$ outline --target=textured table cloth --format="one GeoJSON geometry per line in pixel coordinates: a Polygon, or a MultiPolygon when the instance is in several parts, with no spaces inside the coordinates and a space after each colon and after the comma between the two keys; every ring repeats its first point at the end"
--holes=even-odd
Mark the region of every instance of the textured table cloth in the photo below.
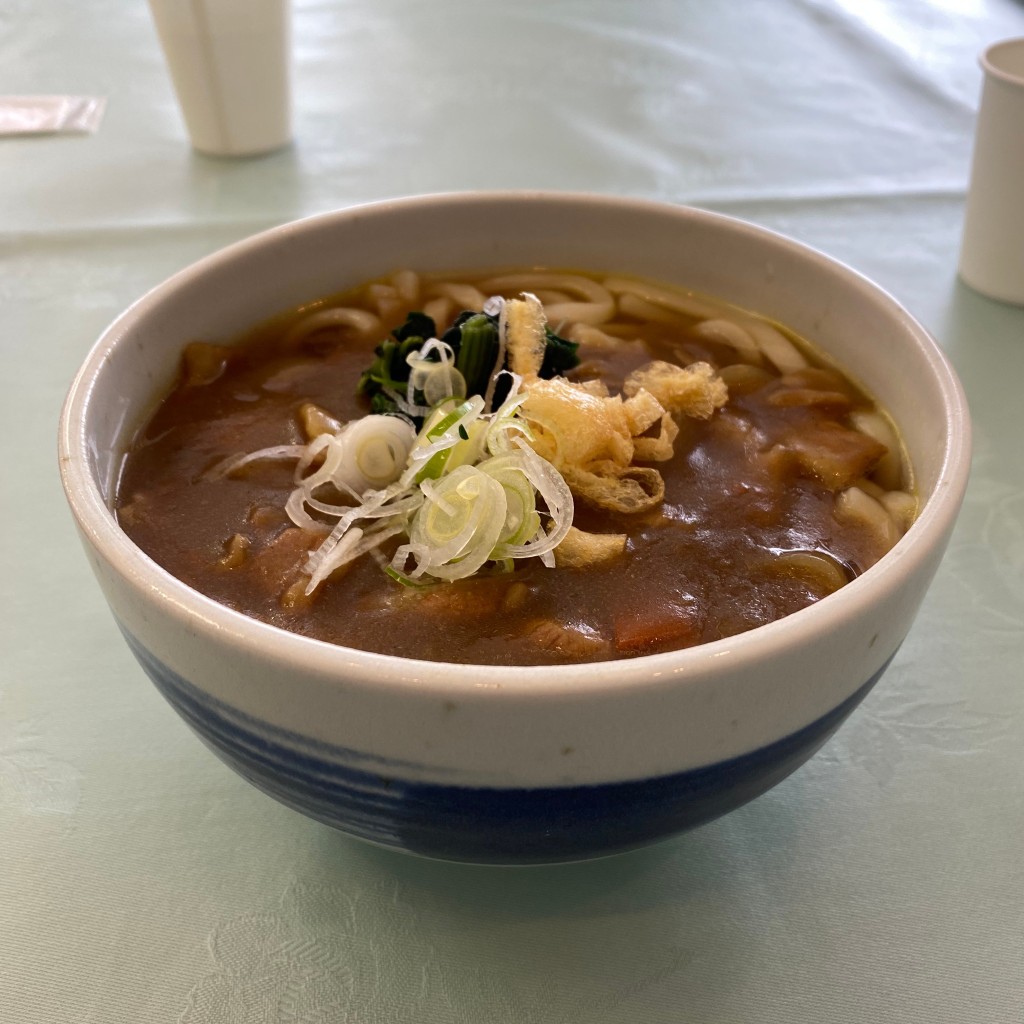
{"type": "Polygon", "coordinates": [[[107,0],[0,0],[0,93],[104,95],[107,113],[96,135],[0,139],[0,445],[0,543],[0,1022],[186,1024],[689,1022],[1021,1024],[1024,1014],[1024,310],[985,300],[956,281],[955,268],[980,77],[975,53],[994,40],[1024,33],[1024,6],[1011,0],[795,0],[722,4],[692,0],[378,1],[298,0],[295,10],[296,146],[246,162],[204,158],[190,151],[145,4],[107,0]],[[266,226],[354,202],[431,191],[520,187],[589,190],[691,203],[741,216],[819,247],[879,281],[932,330],[962,376],[976,421],[975,469],[960,525],[916,625],[882,682],[831,742],[791,779],[743,809],[685,836],[621,858],[556,868],[486,869],[417,860],[349,840],[269,800],[215,761],[163,702],[124,647],[81,552],[58,483],[54,437],[60,402],[75,370],[103,326],[143,291],[197,258],[266,226]]]}

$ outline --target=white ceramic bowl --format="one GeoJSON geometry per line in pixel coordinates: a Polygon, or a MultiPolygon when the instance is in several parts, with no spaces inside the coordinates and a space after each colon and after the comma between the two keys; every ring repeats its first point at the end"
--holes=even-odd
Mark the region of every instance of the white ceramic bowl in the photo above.
{"type": "Polygon", "coordinates": [[[959,383],[933,340],[892,298],[855,272],[795,242],[730,218],[671,205],[587,195],[518,193],[437,195],[352,208],[286,225],[224,249],[172,277],[128,309],[100,338],[71,387],[60,424],[60,463],[64,486],[93,568],[129,645],[168,700],[216,753],[256,785],[294,807],[353,835],[431,856],[485,862],[536,862],[586,858],[639,846],[708,820],[767,790],[812,755],[879,678],[906,635],[943,553],[964,494],[969,466],[969,415],[959,383]],[[683,284],[777,319],[820,344],[890,410],[902,431],[924,503],[919,520],[879,563],[840,591],[781,621],[701,647],[625,661],[547,668],[485,667],[421,662],[345,649],[287,633],[218,605],[164,572],[121,532],[110,509],[120,458],[134,431],[173,378],[183,343],[193,337],[228,339],[273,314],[403,266],[444,271],[531,264],[615,271],[683,284]]]}

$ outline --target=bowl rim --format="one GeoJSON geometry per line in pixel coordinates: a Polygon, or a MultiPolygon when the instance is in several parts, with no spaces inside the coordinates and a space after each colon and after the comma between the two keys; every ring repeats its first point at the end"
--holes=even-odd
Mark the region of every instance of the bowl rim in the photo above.
{"type": "Polygon", "coordinates": [[[728,671],[789,651],[866,612],[879,596],[897,587],[900,579],[931,558],[953,528],[970,470],[971,435],[970,416],[963,388],[948,358],[931,335],[889,292],[843,262],[773,230],[724,214],[657,200],[568,191],[506,190],[432,193],[351,205],[274,226],[220,249],[179,270],[134,301],[102,332],[74,377],[60,413],[57,450],[62,484],[77,524],[90,545],[117,573],[160,598],[168,613],[226,643],[257,651],[269,662],[333,684],[423,694],[426,687],[440,697],[477,691],[503,692],[521,699],[556,694],[577,697],[622,689],[658,689],[728,671]],[[232,610],[178,580],[135,545],[120,528],[88,466],[86,415],[96,383],[114,348],[168,295],[210,271],[274,242],[335,222],[340,227],[348,220],[431,205],[514,204],[525,202],[611,207],[700,222],[768,242],[804,260],[823,265],[896,319],[927,361],[941,394],[945,414],[942,458],[933,493],[910,529],[878,563],[829,597],[778,620],[737,635],[681,650],[608,661],[554,666],[502,666],[426,661],[347,648],[296,634],[232,610]]]}

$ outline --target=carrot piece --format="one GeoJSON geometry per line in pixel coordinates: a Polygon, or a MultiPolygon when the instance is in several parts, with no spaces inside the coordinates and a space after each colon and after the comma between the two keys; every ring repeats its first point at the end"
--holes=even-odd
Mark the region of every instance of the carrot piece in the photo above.
{"type": "Polygon", "coordinates": [[[659,647],[681,648],[697,643],[700,638],[699,612],[695,604],[676,601],[668,601],[654,610],[622,609],[613,620],[615,650],[625,653],[635,653],[659,647]]]}

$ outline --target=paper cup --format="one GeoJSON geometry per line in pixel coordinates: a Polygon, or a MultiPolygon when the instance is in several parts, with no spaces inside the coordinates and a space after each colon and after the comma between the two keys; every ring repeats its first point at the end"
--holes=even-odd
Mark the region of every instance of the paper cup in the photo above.
{"type": "Polygon", "coordinates": [[[218,155],[243,156],[267,152],[285,145],[291,140],[290,10],[288,0],[148,0],[192,144],[198,151],[218,155]]]}
{"type": "Polygon", "coordinates": [[[973,162],[966,209],[959,271],[963,280],[974,289],[990,297],[1015,304],[1024,304],[1024,38],[1001,41],[981,54],[980,62],[985,76],[976,130],[973,162]]]}

